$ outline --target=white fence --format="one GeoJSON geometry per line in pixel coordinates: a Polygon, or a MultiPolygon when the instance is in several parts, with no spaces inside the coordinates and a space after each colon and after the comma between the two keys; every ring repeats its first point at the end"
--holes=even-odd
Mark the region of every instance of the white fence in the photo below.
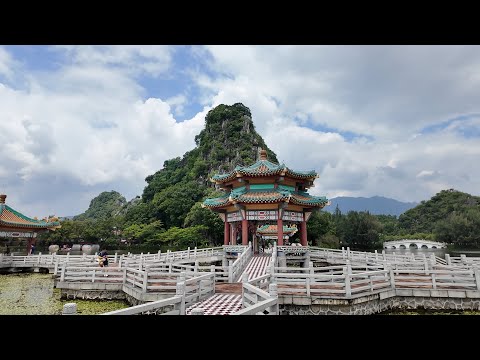
{"type": "Polygon", "coordinates": [[[252,247],[251,243],[249,243],[248,247],[229,267],[228,282],[232,283],[232,282],[236,281],[245,268],[248,263],[252,257],[253,256],[252,247]]]}
{"type": "MultiPolygon", "coordinates": [[[[145,314],[176,315],[185,315],[185,310],[189,305],[200,301],[214,294],[215,290],[215,282],[213,273],[212,272],[186,280],[183,273],[179,275],[181,281],[176,283],[175,288],[175,295],[169,298],[135,306],[124,309],[108,312],[101,315],[122,315],[145,314]]],[[[142,278],[141,270],[133,270],[134,278],[130,279],[130,283],[135,282],[134,286],[143,286],[144,282],[139,282],[142,278]]]]}

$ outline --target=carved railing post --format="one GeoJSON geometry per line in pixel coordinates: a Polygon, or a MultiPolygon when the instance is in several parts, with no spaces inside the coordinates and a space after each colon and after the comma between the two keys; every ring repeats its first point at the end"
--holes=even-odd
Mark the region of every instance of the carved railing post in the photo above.
{"type": "Polygon", "coordinates": [[[185,315],[185,282],[178,282],[176,286],[176,296],[181,296],[182,298],[182,299],[179,306],[180,315],[185,315]]]}
{"type": "Polygon", "coordinates": [[[474,265],[473,268],[474,274],[477,290],[479,290],[480,292],[480,271],[476,265],[474,265]]]}
{"type": "Polygon", "coordinates": [[[351,275],[351,266],[347,260],[347,267],[346,265],[343,269],[343,273],[345,281],[345,294],[347,298],[350,298],[351,296],[350,273],[351,275]]]}
{"type": "Polygon", "coordinates": [[[450,267],[451,263],[451,259],[449,254],[445,254],[445,258],[447,265],[449,265],[450,267]]]}

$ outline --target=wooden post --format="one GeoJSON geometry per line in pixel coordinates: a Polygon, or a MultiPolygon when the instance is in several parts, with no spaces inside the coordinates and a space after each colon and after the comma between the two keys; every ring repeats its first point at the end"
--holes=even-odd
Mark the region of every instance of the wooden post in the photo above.
{"type": "Polygon", "coordinates": [[[431,254],[430,257],[430,259],[432,266],[436,264],[436,259],[434,254],[431,254]]]}
{"type": "Polygon", "coordinates": [[[118,257],[117,252],[115,252],[114,261],[114,263],[117,263],[117,255],[118,257]]]}
{"type": "Polygon", "coordinates": [[[190,247],[188,247],[187,252],[187,258],[190,258],[190,247]]]}
{"type": "Polygon", "coordinates": [[[375,252],[375,259],[378,260],[378,253],[376,249],[375,252]]]}
{"type": "Polygon", "coordinates": [[[347,247],[347,259],[350,259],[350,249],[351,248],[347,247]]]}
{"type": "Polygon", "coordinates": [[[242,283],[248,283],[249,279],[248,281],[248,275],[247,273],[243,273],[242,278],[242,283]]]}
{"type": "Polygon", "coordinates": [[[197,256],[197,248],[195,245],[194,250],[194,258],[198,257],[197,256]]]}
{"type": "Polygon", "coordinates": [[[341,251],[342,249],[342,259],[345,259],[345,250],[343,246],[342,245],[341,251]]]}
{"type": "Polygon", "coordinates": [[[233,262],[232,260],[228,260],[229,265],[228,266],[228,281],[229,283],[233,283],[233,270],[232,268],[233,262]]]}
{"type": "Polygon", "coordinates": [[[467,261],[466,256],[465,254],[461,254],[461,260],[464,265],[467,265],[467,261]]]}
{"type": "Polygon", "coordinates": [[[386,257],[385,250],[382,250],[382,252],[383,260],[386,261],[386,257]]]}
{"type": "Polygon", "coordinates": [[[126,276],[127,269],[125,267],[123,270],[123,277],[122,282],[125,286],[126,283],[127,274],[126,276]]]}
{"type": "Polygon", "coordinates": [[[311,288],[310,288],[312,280],[314,275],[314,270],[313,263],[311,260],[308,264],[309,268],[307,269],[309,270],[306,277],[306,286],[307,296],[311,296],[310,295],[311,288]]]}
{"type": "Polygon", "coordinates": [[[54,268],[54,275],[56,276],[57,275],[58,267],[58,263],[55,263],[54,268]]]}
{"type": "Polygon", "coordinates": [[[63,269],[62,267],[60,280],[62,283],[65,279],[65,274],[66,264],[64,264],[63,269]]]}
{"type": "Polygon", "coordinates": [[[436,289],[436,284],[435,273],[432,272],[431,274],[432,282],[432,288],[435,289],[436,289]]]}
{"type": "Polygon", "coordinates": [[[445,254],[445,259],[447,263],[447,265],[451,266],[451,259],[449,254],[445,254]]]}
{"type": "Polygon", "coordinates": [[[95,269],[93,269],[92,278],[92,283],[94,283],[95,279],[95,269]]]}

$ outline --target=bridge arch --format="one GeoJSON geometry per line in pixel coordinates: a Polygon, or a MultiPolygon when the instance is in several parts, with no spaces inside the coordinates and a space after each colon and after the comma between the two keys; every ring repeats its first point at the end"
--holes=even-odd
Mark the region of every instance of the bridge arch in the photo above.
{"type": "Polygon", "coordinates": [[[403,244],[402,243],[399,247],[399,249],[406,249],[406,246],[403,244]]]}
{"type": "Polygon", "coordinates": [[[409,248],[414,249],[418,249],[418,247],[417,243],[410,243],[409,246],[409,248]]]}
{"type": "Polygon", "coordinates": [[[422,244],[421,247],[423,249],[428,249],[428,246],[424,244],[422,244]]]}

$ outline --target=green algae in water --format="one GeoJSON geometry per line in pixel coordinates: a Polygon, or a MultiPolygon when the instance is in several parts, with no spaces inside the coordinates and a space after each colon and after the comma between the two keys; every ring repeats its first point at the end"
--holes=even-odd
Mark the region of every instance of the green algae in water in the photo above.
{"type": "Polygon", "coordinates": [[[92,315],[125,308],[129,306],[126,302],[117,300],[86,300],[78,299],[72,300],[60,299],[60,289],[55,289],[53,285],[53,279],[51,274],[23,273],[16,274],[0,275],[0,315],[61,315],[64,304],[73,302],[77,304],[77,314],[92,315]]]}

